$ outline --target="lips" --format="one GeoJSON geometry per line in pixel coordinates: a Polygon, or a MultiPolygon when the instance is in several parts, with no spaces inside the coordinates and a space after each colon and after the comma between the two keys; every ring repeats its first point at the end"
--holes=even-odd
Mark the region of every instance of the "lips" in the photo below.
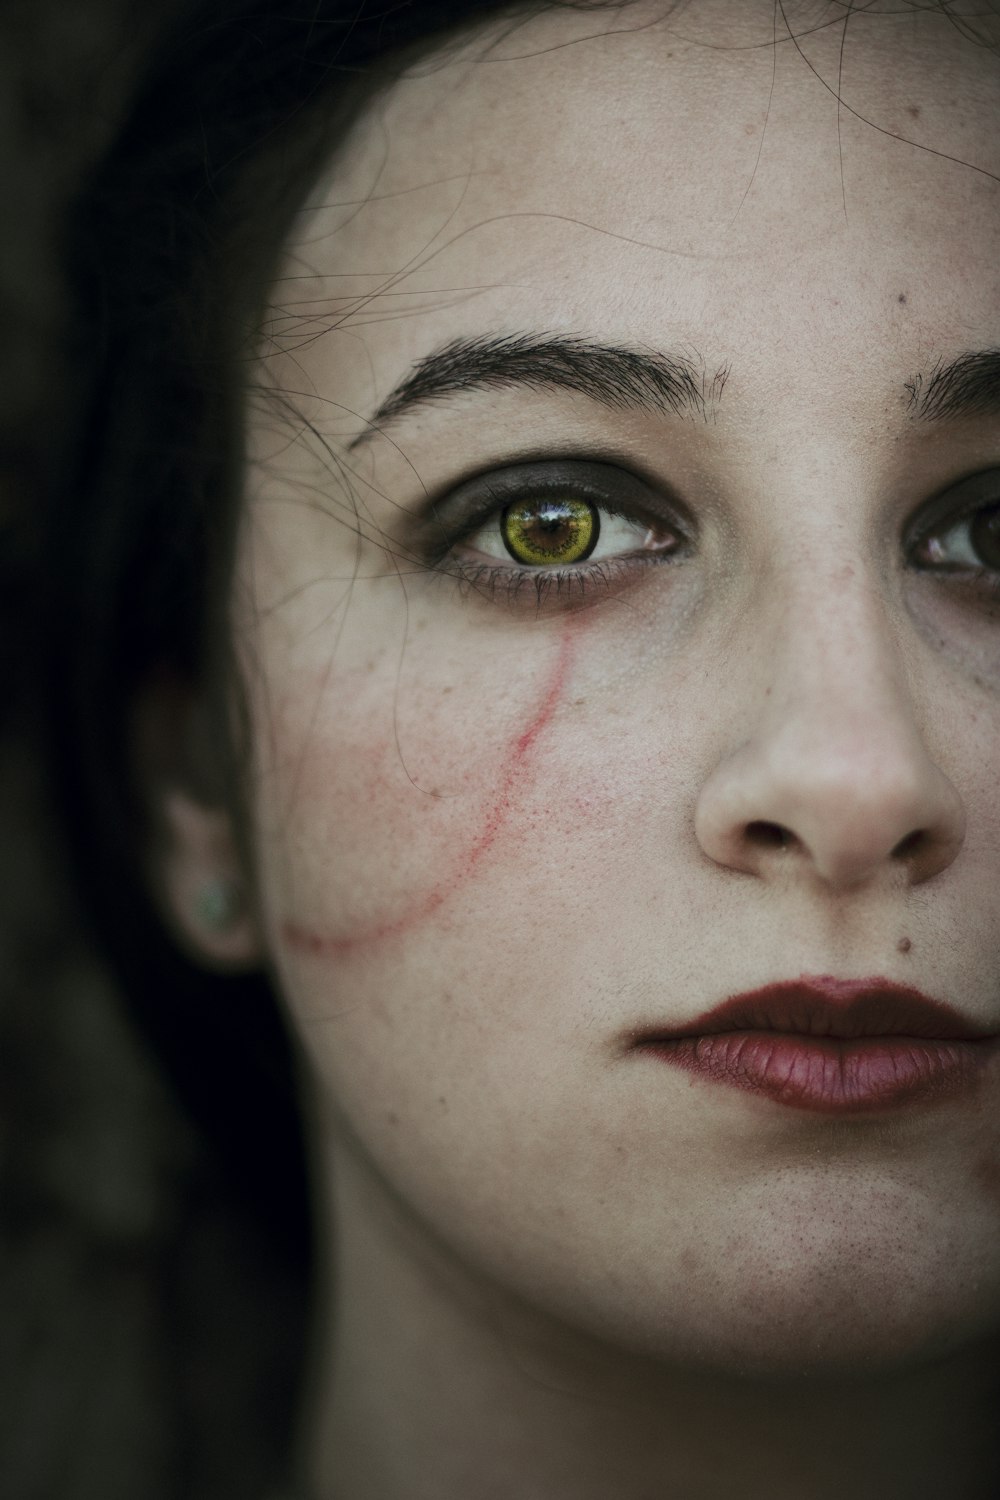
{"type": "Polygon", "coordinates": [[[997,1033],[974,1023],[944,1003],[881,978],[854,981],[824,976],[780,983],[735,996],[681,1026],[641,1030],[631,1035],[630,1048],[720,1085],[762,1095],[789,1107],[828,1113],[848,1113],[880,1111],[945,1099],[976,1087],[997,1048],[997,1033]]]}

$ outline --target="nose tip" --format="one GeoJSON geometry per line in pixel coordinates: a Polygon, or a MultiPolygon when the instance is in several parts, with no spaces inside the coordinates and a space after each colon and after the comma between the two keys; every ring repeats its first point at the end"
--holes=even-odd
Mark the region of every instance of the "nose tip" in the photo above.
{"type": "Polygon", "coordinates": [[[720,765],[704,787],[696,808],[695,833],[704,851],[720,865],[764,878],[793,870],[806,871],[832,889],[848,889],[883,875],[912,885],[932,878],[953,862],[965,837],[965,812],[957,790],[910,732],[884,737],[879,755],[848,744],[805,745],[792,733],[772,741],[752,740],[720,765]]]}

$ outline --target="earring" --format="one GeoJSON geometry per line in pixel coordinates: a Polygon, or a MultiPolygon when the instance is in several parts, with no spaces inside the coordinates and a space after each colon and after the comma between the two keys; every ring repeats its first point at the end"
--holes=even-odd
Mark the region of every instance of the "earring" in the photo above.
{"type": "Polygon", "coordinates": [[[217,932],[225,930],[242,914],[244,907],[243,893],[237,881],[224,877],[213,877],[201,886],[196,899],[196,914],[201,925],[217,932]]]}

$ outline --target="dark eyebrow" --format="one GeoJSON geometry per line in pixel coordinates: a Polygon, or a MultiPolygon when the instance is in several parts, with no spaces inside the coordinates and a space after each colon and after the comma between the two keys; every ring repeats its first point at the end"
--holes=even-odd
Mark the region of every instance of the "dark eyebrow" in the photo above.
{"type": "Polygon", "coordinates": [[[706,420],[714,415],[729,373],[725,365],[710,377],[703,364],[685,353],[669,355],[655,351],[599,343],[572,336],[514,334],[455,339],[417,362],[406,378],[386,397],[370,420],[368,429],[349,444],[351,450],[416,406],[475,389],[496,389],[520,386],[536,389],[562,389],[582,394],[614,410],[645,409],[678,415],[689,412],[706,420]]]}
{"type": "Polygon", "coordinates": [[[919,374],[906,383],[909,410],[916,419],[931,422],[981,416],[1000,416],[1000,348],[967,352],[948,362],[940,361],[926,374],[919,374]]]}

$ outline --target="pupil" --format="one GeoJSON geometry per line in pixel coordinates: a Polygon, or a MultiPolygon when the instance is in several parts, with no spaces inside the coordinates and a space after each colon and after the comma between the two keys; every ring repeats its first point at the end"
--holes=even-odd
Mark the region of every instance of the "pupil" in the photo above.
{"type": "Polygon", "coordinates": [[[565,513],[546,510],[525,528],[530,539],[540,546],[555,549],[562,549],[571,539],[572,523],[565,513]]]}

